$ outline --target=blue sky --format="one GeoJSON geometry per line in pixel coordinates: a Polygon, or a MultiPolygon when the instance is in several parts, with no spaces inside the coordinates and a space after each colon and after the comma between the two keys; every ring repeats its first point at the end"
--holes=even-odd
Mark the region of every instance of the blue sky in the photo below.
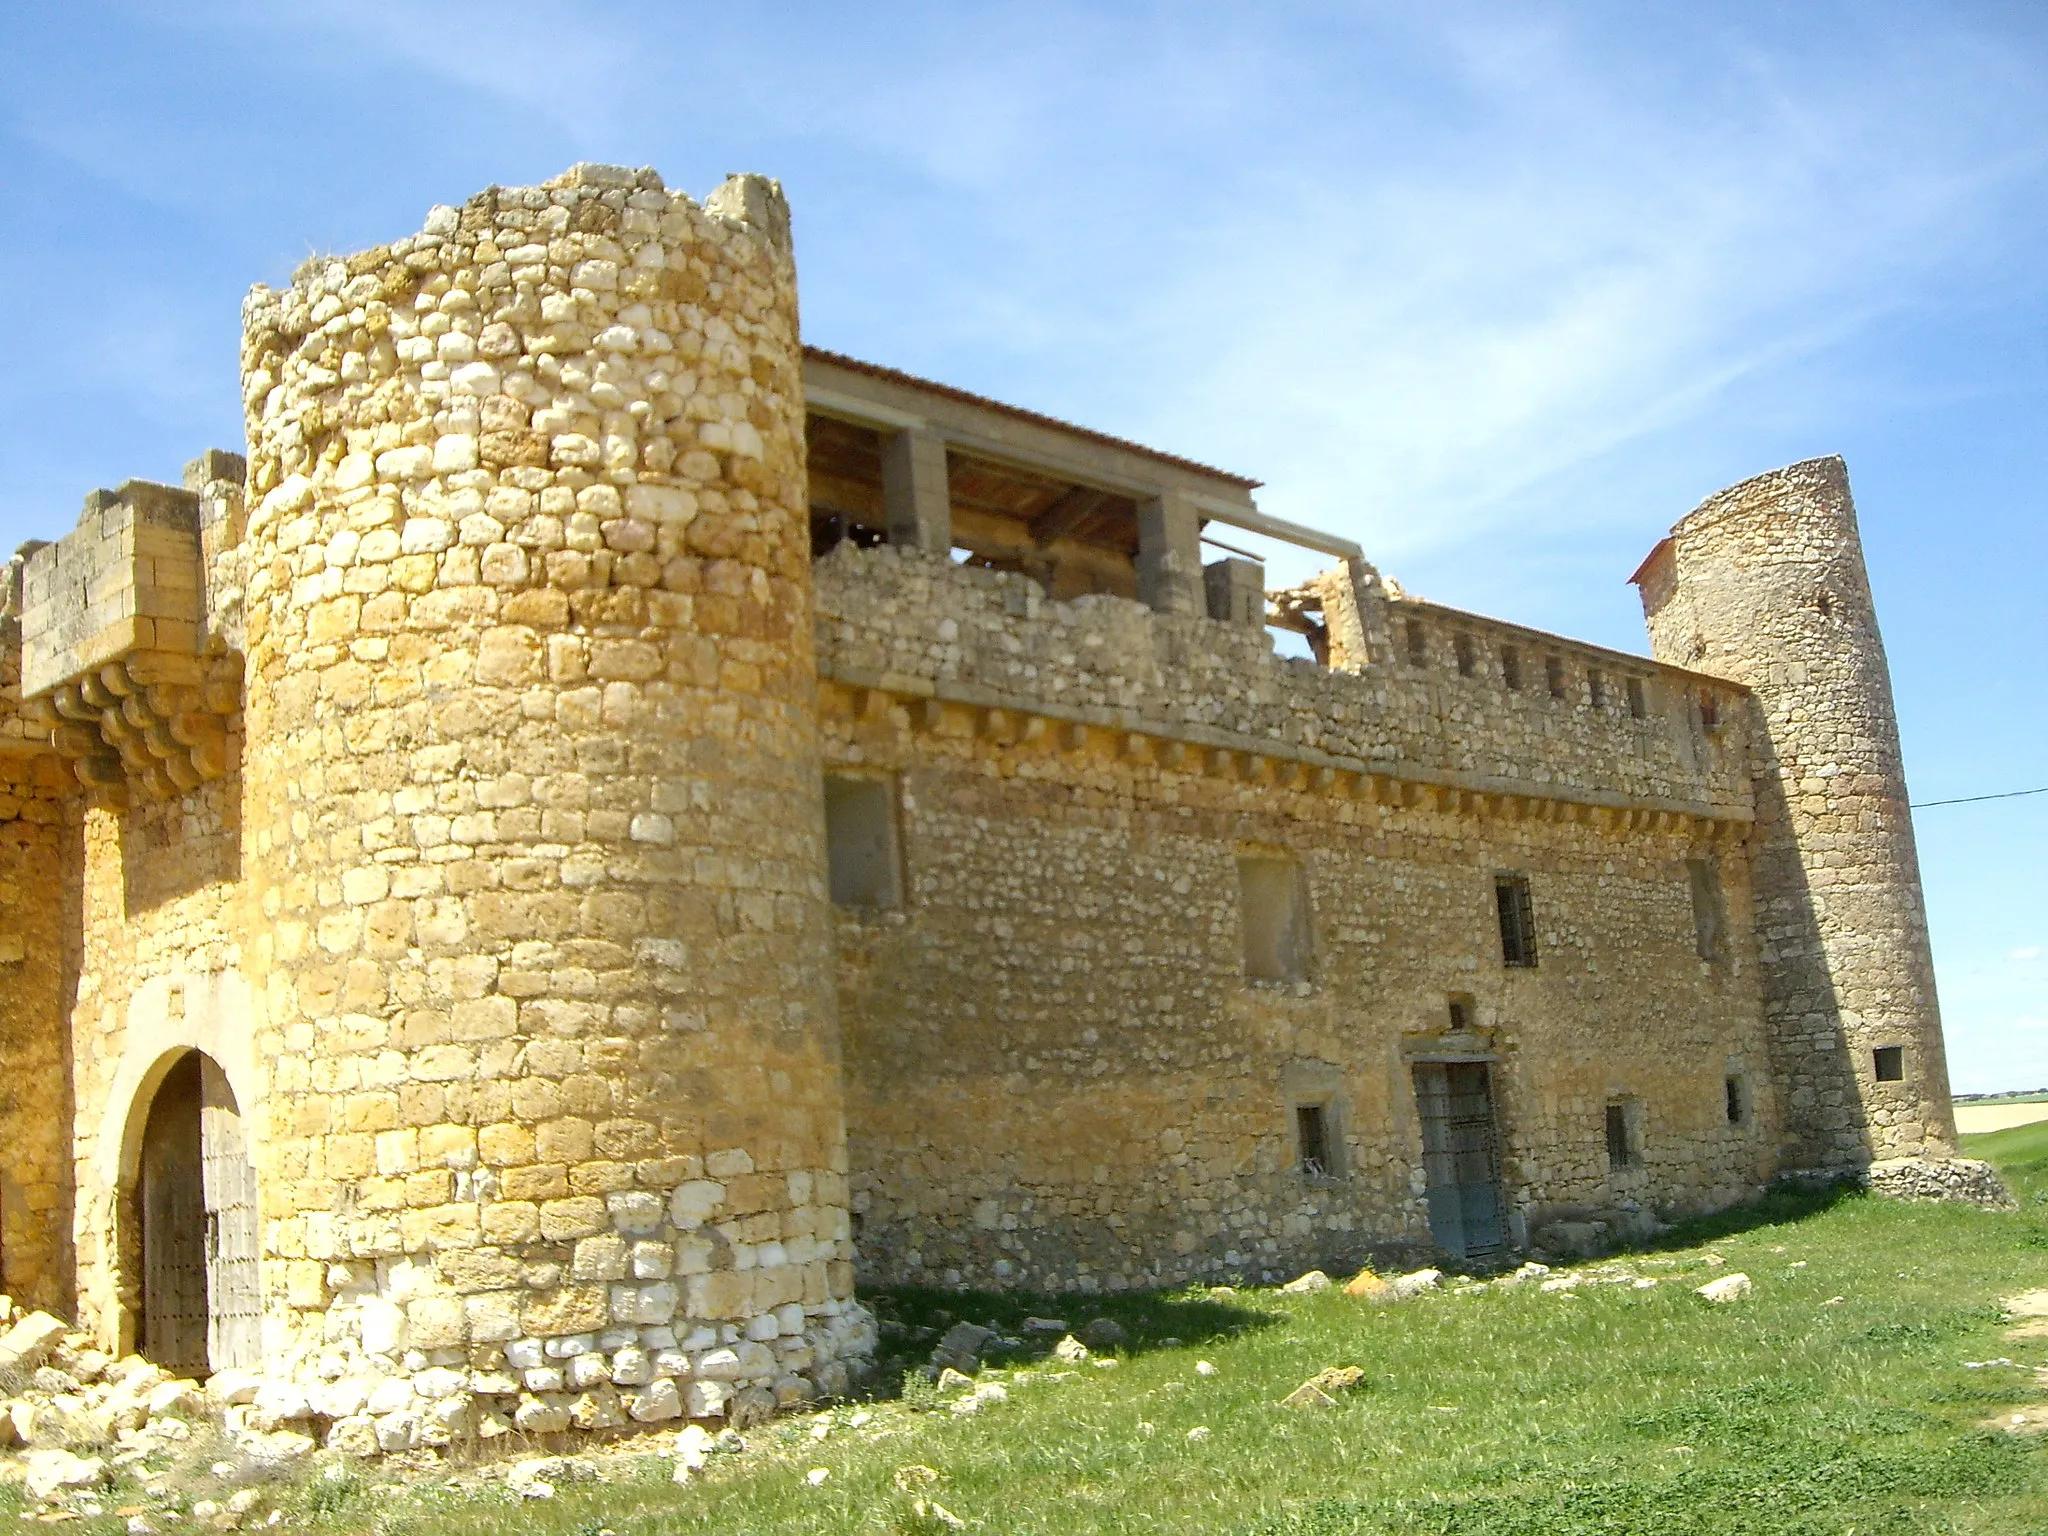
{"type": "MultiPolygon", "coordinates": [[[[1890,651],[1916,799],[2048,785],[2048,621],[2037,592],[2048,561],[2048,8],[1984,3],[1610,4],[920,5],[206,4],[153,8],[29,2],[14,6],[0,71],[0,280],[12,298],[0,392],[0,547],[67,529],[85,490],[133,476],[170,479],[201,447],[239,443],[235,362],[240,294],[316,251],[347,251],[415,230],[429,205],[549,176],[582,158],[651,165],[698,195],[735,169],[779,176],[794,204],[808,338],[1262,477],[1267,511],[1350,534],[1413,591],[1617,646],[1643,648],[1640,612],[1624,578],[1667,526],[1717,486],[1819,452],[1848,458],[1890,651]]],[[[1918,824],[1957,1090],[2048,1085],[2048,797],[1925,811],[1918,824]]]]}

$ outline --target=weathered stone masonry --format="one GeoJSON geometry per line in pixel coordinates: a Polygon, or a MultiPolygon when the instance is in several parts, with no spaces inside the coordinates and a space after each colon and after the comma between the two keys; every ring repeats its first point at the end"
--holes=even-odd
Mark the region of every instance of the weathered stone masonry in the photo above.
{"type": "Polygon", "coordinates": [[[207,453],[179,484],[94,492],[75,531],[10,561],[0,593],[0,1123],[0,1266],[14,1295],[72,1309],[108,1343],[271,1376],[261,1413],[357,1449],[767,1411],[844,1385],[873,1342],[854,1280],[1110,1288],[1282,1271],[1395,1243],[1469,1254],[1597,1241],[1743,1198],[1779,1170],[1948,1152],[1953,1136],[1888,686],[1839,465],[1801,466],[1724,493],[1681,524],[1641,573],[1658,662],[1439,607],[1399,591],[1348,542],[1264,517],[1245,479],[800,344],[788,214],[774,183],[735,177],[699,206],[646,173],[583,166],[546,187],[491,189],[387,247],[309,265],[244,309],[245,455],[207,453]],[[200,1316],[177,1314],[164,1201],[203,1202],[211,1232],[200,1316]],[[1287,593],[1214,535],[1233,527],[1305,543],[1338,563],[1287,593]],[[1315,660],[1277,657],[1266,624],[1305,634],[1315,660]]]}

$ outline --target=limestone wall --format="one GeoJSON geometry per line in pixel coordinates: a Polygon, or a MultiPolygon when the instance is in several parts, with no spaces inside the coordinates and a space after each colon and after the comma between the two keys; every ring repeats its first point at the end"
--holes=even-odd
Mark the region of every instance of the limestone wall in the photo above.
{"type": "Polygon", "coordinates": [[[69,1052],[61,1020],[77,979],[78,953],[67,918],[75,906],[74,863],[65,856],[76,848],[78,786],[59,758],[19,715],[21,658],[19,623],[21,560],[0,564],[0,1137],[9,1151],[0,1164],[0,1285],[30,1305],[69,1309],[72,1299],[69,1052]]]}
{"type": "Polygon", "coordinates": [[[820,817],[796,305],[785,209],[773,184],[738,177],[700,207],[643,173],[588,166],[544,187],[497,189],[432,215],[421,235],[302,271],[289,289],[250,295],[243,362],[251,448],[245,622],[249,662],[246,824],[258,1030],[271,1136],[263,1188],[274,1359],[294,1355],[315,1376],[407,1376],[422,1396],[382,1412],[380,1440],[432,1433],[450,1367],[482,1372],[500,1410],[531,1431],[767,1407],[840,1383],[869,1326],[854,1304],[820,817]]]}
{"type": "Polygon", "coordinates": [[[1102,1288],[1281,1272],[1359,1254],[1374,1240],[1427,1241],[1412,1061],[1447,1054],[1495,1061],[1509,1193],[1524,1226],[1593,1213],[1618,1223],[1736,1201],[1768,1176],[1776,1137],[1752,946],[1741,923],[1719,962],[1700,960],[1686,859],[1717,860],[1729,911],[1747,912],[1743,821],[1596,803],[1623,774],[1695,805],[1742,791],[1716,757],[1694,781],[1678,772],[1672,725],[1582,722],[1545,758],[1531,701],[1437,685],[1444,715],[1378,713],[1433,686],[1277,662],[1254,634],[1100,598],[1034,606],[1025,580],[875,550],[819,562],[829,769],[883,777],[897,792],[905,898],[900,910],[842,909],[839,922],[851,1151],[861,1259],[873,1280],[1102,1288]],[[1303,868],[1314,916],[1310,977],[1297,985],[1245,979],[1236,859],[1242,852],[1292,856],[1303,868]],[[1294,1165],[1293,1101],[1304,1091],[1331,1094],[1344,1143],[1340,1178],[1311,1182],[1294,1165]],[[1492,880],[1503,869],[1529,875],[1542,957],[1533,971],[1503,968],[1492,880]],[[1616,1098],[1640,1119],[1642,1166],[1611,1174],[1604,1139],[1606,1104],[1616,1098]],[[1448,762],[1514,773],[1522,795],[1451,788],[1448,762]],[[1333,748],[1368,746],[1384,771],[1400,751],[1415,777],[1330,767],[1333,748]],[[1258,753],[1201,747],[1202,733],[1244,722],[1265,733],[1258,753]],[[1727,1123],[1728,1076],[1750,1089],[1748,1124],[1727,1123]],[[1593,744],[1649,739],[1647,769],[1593,744]],[[897,660],[886,682],[848,658],[897,660]],[[1470,1007],[1470,1029],[1450,1030],[1451,996],[1470,1007]]]}
{"type": "Polygon", "coordinates": [[[1652,640],[1659,656],[1728,676],[1754,689],[1752,743],[1758,819],[1754,842],[1766,1009],[1774,1043],[1774,1072],[1785,1086],[1787,1166],[1832,1167],[1906,1156],[1953,1154],[1955,1134],[1924,904],[1886,658],[1864,565],[1845,465],[1826,457],[1756,477],[1711,497],[1679,524],[1638,575],[1652,640]],[[1903,1047],[1903,1079],[1877,1080],[1875,1050],[1903,1047]]]}

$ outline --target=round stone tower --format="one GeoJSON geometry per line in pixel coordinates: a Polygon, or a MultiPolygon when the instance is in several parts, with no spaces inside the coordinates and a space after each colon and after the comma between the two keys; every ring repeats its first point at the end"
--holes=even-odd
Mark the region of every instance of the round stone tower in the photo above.
{"type": "Polygon", "coordinates": [[[1743,683],[1752,690],[1756,822],[1751,844],[1764,1003],[1784,1119],[1784,1168],[1849,1168],[1884,1159],[1952,1156],[1955,1134],[1925,912],[1887,662],[1875,616],[1844,462],[1829,456],[1761,475],[1711,496],[1674,528],[1636,575],[1657,658],[1743,683]]]}
{"type": "Polygon", "coordinates": [[[267,1140],[261,1170],[268,1372],[329,1383],[337,1435],[408,1445],[477,1425],[485,1434],[765,1411],[841,1385],[872,1330],[854,1303],[816,722],[800,349],[787,209],[776,183],[736,176],[699,207],[648,173],[584,165],[546,186],[493,190],[430,214],[422,233],[349,257],[311,261],[282,292],[257,288],[246,303],[243,375],[250,447],[245,855],[257,917],[250,944],[267,1140]]]}

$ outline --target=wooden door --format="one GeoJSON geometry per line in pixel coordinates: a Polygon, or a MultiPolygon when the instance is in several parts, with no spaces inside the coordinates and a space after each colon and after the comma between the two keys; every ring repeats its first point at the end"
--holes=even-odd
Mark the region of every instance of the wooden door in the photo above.
{"type": "Polygon", "coordinates": [[[141,1353],[176,1376],[204,1376],[208,1370],[208,1317],[204,1187],[200,1153],[201,1086],[199,1054],[191,1053],[177,1063],[156,1091],[145,1127],[139,1187],[142,1264],[141,1353]]]}
{"type": "Polygon", "coordinates": [[[223,1072],[211,1059],[203,1059],[199,1141],[203,1175],[208,1358],[212,1369],[256,1366],[260,1360],[261,1307],[258,1268],[258,1211],[255,1173],[238,1108],[223,1072]]]}
{"type": "Polygon", "coordinates": [[[1488,1066],[1483,1063],[1432,1063],[1416,1063],[1413,1073],[1422,1130],[1427,1201],[1432,1237],[1446,1252],[1463,1259],[1497,1253],[1504,1241],[1497,1135],[1488,1066]]]}

